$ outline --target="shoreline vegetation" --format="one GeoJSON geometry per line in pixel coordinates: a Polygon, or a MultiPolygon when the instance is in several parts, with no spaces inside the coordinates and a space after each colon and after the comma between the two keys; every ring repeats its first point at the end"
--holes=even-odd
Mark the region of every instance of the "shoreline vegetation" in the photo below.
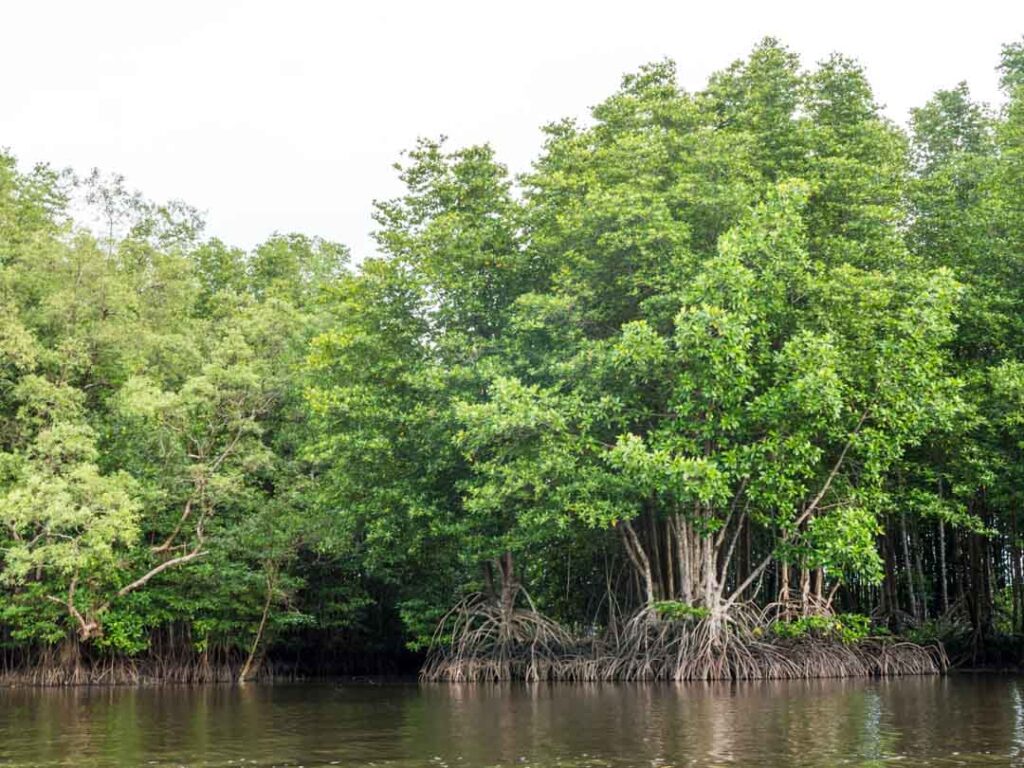
{"type": "MultiPolygon", "coordinates": [[[[456,630],[456,637],[431,649],[416,676],[421,682],[440,683],[551,682],[702,682],[936,675],[950,671],[949,660],[941,643],[919,644],[888,635],[845,637],[821,623],[822,631],[802,630],[796,635],[779,633],[759,610],[725,628],[714,628],[708,619],[664,620],[641,612],[628,621],[617,637],[579,638],[529,610],[516,609],[506,620],[512,625],[508,631],[479,600],[462,602],[449,617],[456,630]]],[[[110,657],[90,658],[70,644],[18,659],[9,653],[0,664],[0,686],[204,685],[336,678],[340,675],[301,668],[263,658],[254,663],[241,655],[153,658],[110,657]]],[[[378,675],[356,675],[361,679],[378,675]]]]}
{"type": "Polygon", "coordinates": [[[115,176],[19,166],[12,154],[0,151],[0,682],[53,685],[289,679],[343,673],[415,672],[425,681],[560,680],[729,680],[934,674],[959,666],[1019,666],[1024,656],[1024,41],[1004,45],[996,63],[1006,102],[979,104],[964,83],[936,93],[900,127],[883,114],[861,65],[838,53],[810,65],[770,37],[691,92],[680,87],[673,61],[643,65],[583,119],[545,125],[543,147],[527,171],[513,176],[488,145],[451,148],[445,139],[420,139],[395,165],[403,193],[374,204],[377,252],[354,259],[345,246],[315,236],[276,233],[248,252],[205,235],[203,216],[183,202],[151,202],[115,176]]]}
{"type": "Polygon", "coordinates": [[[775,604],[762,609],[750,605],[737,607],[726,617],[716,618],[698,613],[683,617],[665,610],[670,604],[640,611],[617,630],[601,638],[579,638],[530,609],[512,608],[505,613],[500,605],[480,594],[462,601],[445,619],[437,631],[446,638],[435,643],[420,672],[420,679],[429,682],[497,682],[506,680],[587,682],[606,681],[726,681],[849,677],[880,677],[944,673],[950,663],[941,644],[921,645],[884,635],[870,637],[866,622],[844,626],[842,618],[820,611],[802,618],[789,618],[793,606],[775,604]]]}

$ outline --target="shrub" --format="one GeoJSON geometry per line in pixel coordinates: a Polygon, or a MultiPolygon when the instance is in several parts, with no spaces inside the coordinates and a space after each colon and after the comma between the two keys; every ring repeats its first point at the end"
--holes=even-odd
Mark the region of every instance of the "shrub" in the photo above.
{"type": "Polygon", "coordinates": [[[661,619],[669,621],[682,621],[693,620],[695,621],[707,618],[711,614],[707,608],[700,606],[695,606],[679,601],[671,600],[655,602],[653,607],[661,619]]]}
{"type": "Polygon", "coordinates": [[[786,639],[799,639],[814,637],[836,639],[845,644],[851,644],[861,641],[872,634],[870,618],[860,614],[849,613],[830,616],[808,616],[789,621],[776,621],[770,629],[776,637],[786,639]]]}

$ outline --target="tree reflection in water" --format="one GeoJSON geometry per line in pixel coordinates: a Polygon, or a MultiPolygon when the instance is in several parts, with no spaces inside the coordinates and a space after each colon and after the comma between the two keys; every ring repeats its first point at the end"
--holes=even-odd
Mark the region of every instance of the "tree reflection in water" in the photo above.
{"type": "Polygon", "coordinates": [[[624,766],[719,765],[770,766],[877,765],[894,759],[906,766],[932,765],[945,758],[959,764],[996,765],[1020,759],[1024,751],[1024,707],[1019,679],[995,676],[949,676],[872,681],[856,679],[776,682],[686,684],[472,685],[438,684],[310,685],[178,688],[9,689],[0,692],[0,766],[219,765],[244,761],[249,765],[444,765],[624,766]]]}

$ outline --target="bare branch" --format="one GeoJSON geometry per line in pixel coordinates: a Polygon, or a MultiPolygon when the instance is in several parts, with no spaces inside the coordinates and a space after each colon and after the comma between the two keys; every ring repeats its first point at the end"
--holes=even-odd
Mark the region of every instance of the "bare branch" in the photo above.
{"type": "MultiPolygon", "coordinates": [[[[143,586],[153,578],[162,572],[176,566],[182,565],[209,553],[198,548],[187,554],[166,561],[156,566],[140,578],[122,588],[116,593],[116,597],[122,597],[143,586]]],[[[109,603],[104,606],[104,608],[109,607],[109,603]]]]}

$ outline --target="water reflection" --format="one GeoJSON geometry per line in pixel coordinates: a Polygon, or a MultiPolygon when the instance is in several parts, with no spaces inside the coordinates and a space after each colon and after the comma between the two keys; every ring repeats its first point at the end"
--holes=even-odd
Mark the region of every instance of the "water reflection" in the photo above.
{"type": "Polygon", "coordinates": [[[733,765],[754,766],[998,765],[1017,764],[1024,758],[1024,696],[1016,678],[990,676],[729,684],[569,685],[399,685],[166,688],[162,689],[106,688],[61,690],[13,689],[0,691],[0,766],[254,765],[617,766],[733,765]]]}

